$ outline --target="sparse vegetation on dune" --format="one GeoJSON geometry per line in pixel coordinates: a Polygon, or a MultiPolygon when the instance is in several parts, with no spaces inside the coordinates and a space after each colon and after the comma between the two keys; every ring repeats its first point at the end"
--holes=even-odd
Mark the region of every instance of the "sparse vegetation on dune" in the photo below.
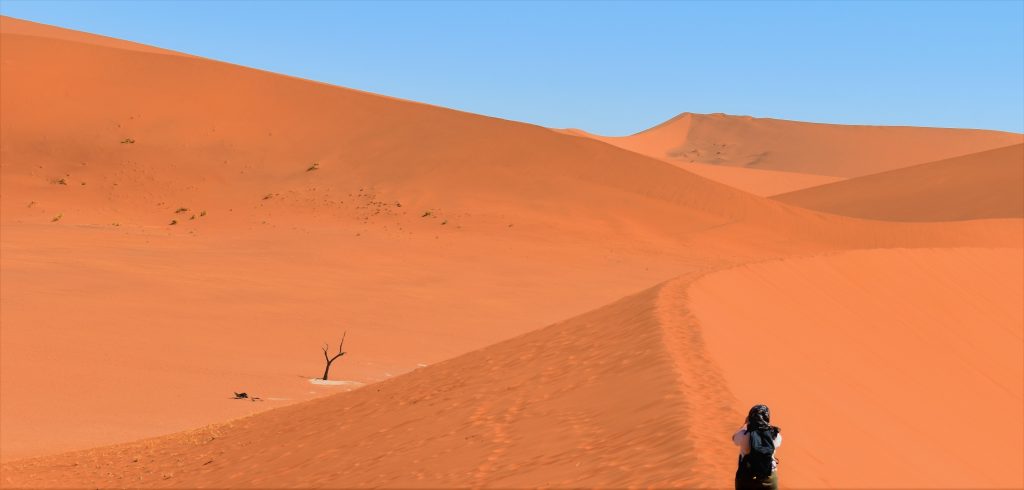
{"type": "Polygon", "coordinates": [[[313,162],[306,170],[307,172],[317,170],[319,169],[319,163],[317,162],[313,162]]]}
{"type": "Polygon", "coordinates": [[[124,144],[134,144],[135,142],[135,140],[134,139],[129,137],[124,139],[119,143],[124,144]]]}

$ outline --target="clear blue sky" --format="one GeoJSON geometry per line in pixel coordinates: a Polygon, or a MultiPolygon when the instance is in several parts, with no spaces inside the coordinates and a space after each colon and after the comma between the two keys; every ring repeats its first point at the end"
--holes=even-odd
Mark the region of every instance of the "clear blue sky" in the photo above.
{"type": "Polygon", "coordinates": [[[488,115],[556,127],[577,127],[603,134],[630,134],[682,112],[719,112],[822,122],[987,128],[1024,132],[1024,0],[953,2],[663,2],[641,3],[587,2],[376,2],[102,2],[76,1],[60,2],[3,0],[0,11],[6,15],[121,38],[267,70],[488,115]]]}

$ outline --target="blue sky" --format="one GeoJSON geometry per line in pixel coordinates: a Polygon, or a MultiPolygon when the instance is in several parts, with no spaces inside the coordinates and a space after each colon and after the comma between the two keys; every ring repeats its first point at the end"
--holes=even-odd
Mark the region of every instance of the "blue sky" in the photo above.
{"type": "Polygon", "coordinates": [[[618,135],[637,132],[682,112],[718,112],[821,122],[985,128],[1024,132],[1024,0],[955,2],[583,2],[241,2],[92,2],[79,0],[67,2],[3,0],[0,11],[6,15],[121,38],[267,70],[488,115],[554,127],[577,127],[601,134],[618,135]]]}

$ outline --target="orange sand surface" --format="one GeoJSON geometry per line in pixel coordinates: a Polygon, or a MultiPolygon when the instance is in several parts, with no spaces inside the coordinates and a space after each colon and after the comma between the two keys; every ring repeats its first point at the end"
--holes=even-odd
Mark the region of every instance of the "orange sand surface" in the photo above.
{"type": "MultiPolygon", "coordinates": [[[[708,396],[693,406],[663,340],[672,333],[664,329],[658,301],[662,288],[656,287],[556,325],[341,396],[330,397],[175,436],[65,456],[64,472],[35,474],[41,463],[12,464],[7,472],[24,477],[10,483],[55,486],[67,483],[96,485],[267,486],[459,486],[482,485],[517,487],[541,485],[562,486],[692,485],[706,480],[732,462],[721,443],[721,434],[738,415],[729,411],[729,394],[709,378],[692,387],[708,396]]],[[[689,375],[698,375],[708,360],[685,359],[689,375]]]]}
{"type": "Polygon", "coordinates": [[[321,343],[336,343],[346,329],[349,355],[332,368],[333,378],[370,384],[596,307],[688,268],[687,261],[667,255],[642,257],[637,253],[606,248],[587,250],[520,241],[506,246],[466,234],[435,239],[432,235],[396,242],[392,237],[341,233],[302,236],[275,240],[259,234],[228,239],[136,233],[126,234],[97,228],[5,226],[2,246],[0,387],[3,455],[7,459],[123,441],[186,429],[337,391],[338,387],[309,385],[308,379],[322,375],[321,343]],[[228,399],[234,391],[247,391],[266,400],[262,403],[243,403],[228,399]]]}
{"type": "Polygon", "coordinates": [[[687,171],[741,190],[760,196],[770,196],[823,185],[844,180],[842,178],[810,174],[715,165],[709,164],[674,161],[674,164],[687,171]]]}
{"type": "MultiPolygon", "coordinates": [[[[1024,304],[1011,287],[994,293],[1021,264],[1024,219],[1007,218],[938,223],[882,222],[825,214],[760,197],[685,170],[685,166],[590,138],[108,40],[4,17],[0,22],[0,455],[0,485],[41,487],[178,486],[729,486],[736,461],[729,437],[754,395],[734,375],[748,360],[721,348],[721,324],[750,330],[744,307],[716,319],[694,316],[687,291],[695,279],[731,275],[739,299],[752,280],[733,267],[773,260],[822,265],[794,274],[857,292],[850,300],[888,304],[893,298],[865,283],[885,267],[865,267],[854,283],[833,273],[833,258],[877,248],[900,276],[922,288],[977,282],[978,266],[995,279],[981,288],[944,290],[933,303],[946,309],[956,293],[974,307],[956,310],[963,325],[1007,324],[991,311],[1024,304]],[[321,342],[335,343],[346,330],[346,355],[331,369],[338,386],[310,383],[322,371],[321,342]],[[247,391],[263,402],[232,400],[232,391],[247,391]]],[[[884,142],[914,134],[933,135],[932,149],[894,150],[878,142],[877,155],[896,150],[902,166],[925,154],[979,151],[1007,135],[986,131],[870,128],[884,142]]],[[[785,440],[800,464],[785,460],[788,482],[814,484],[836,449],[818,432],[785,440]]],[[[822,403],[813,390],[780,399],[776,413],[787,434],[800,434],[793,418],[822,403]]],[[[822,175],[847,164],[847,148],[838,136],[815,147],[818,170],[775,168],[822,175]]],[[[818,136],[804,127],[832,126],[774,121],[796,135],[775,134],[780,142],[818,136]]],[[[1019,363],[1019,352],[1001,346],[988,352],[993,363],[1019,363]]],[[[800,297],[806,284],[781,277],[777,293],[800,297]]],[[[877,475],[899,483],[913,476],[887,466],[877,475]]],[[[910,349],[905,365],[929,363],[935,358],[910,349]]],[[[902,436],[903,419],[873,418],[902,436]]],[[[821,364],[793,356],[780,369],[821,364]]],[[[907,379],[895,376],[881,390],[900,391],[907,379]]],[[[862,317],[847,308],[832,328],[862,317]]],[[[794,331],[820,326],[816,321],[786,325],[794,331]]],[[[899,445],[878,428],[876,443],[899,445]]],[[[987,418],[990,412],[967,409],[955,413],[987,418]]],[[[922,315],[905,321],[926,329],[922,315]]],[[[883,352],[867,344],[865,357],[883,352]]]]}
{"type": "Polygon", "coordinates": [[[1024,143],[1001,148],[857,178],[780,195],[773,198],[785,203],[825,212],[868,219],[906,221],[944,221],[989,218],[1024,218],[1024,143]]]}
{"type": "Polygon", "coordinates": [[[4,16],[0,16],[0,31],[7,34],[14,34],[30,36],[38,36],[87,44],[152,53],[191,57],[191,55],[147,45],[79,31],[55,28],[34,22],[4,16]]]}
{"type": "Polygon", "coordinates": [[[556,132],[594,139],[650,156],[672,164],[689,172],[758,196],[772,196],[844,180],[844,178],[824,175],[786,171],[781,171],[724,165],[713,163],[697,163],[677,158],[673,158],[656,150],[632,143],[631,137],[623,138],[600,136],[576,129],[563,129],[556,132]]]}
{"type": "Polygon", "coordinates": [[[868,126],[823,124],[720,114],[700,114],[684,113],[659,125],[631,136],[619,137],[596,137],[602,141],[642,154],[665,160],[782,171],[837,177],[856,177],[1020,143],[1022,135],[997,131],[935,128],[868,126]]]}
{"type": "Polygon", "coordinates": [[[774,411],[784,436],[780,468],[787,486],[847,488],[1022,488],[1024,482],[1024,257],[1020,249],[863,250],[808,258],[785,259],[744,266],[707,275],[689,288],[689,298],[708,350],[741,406],[766,402],[774,411]]]}

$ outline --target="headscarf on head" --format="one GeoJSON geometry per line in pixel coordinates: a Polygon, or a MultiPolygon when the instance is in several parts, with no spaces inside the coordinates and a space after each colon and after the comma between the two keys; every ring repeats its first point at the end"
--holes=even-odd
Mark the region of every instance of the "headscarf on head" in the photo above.
{"type": "Polygon", "coordinates": [[[759,404],[752,407],[748,413],[747,422],[747,431],[761,430],[770,431],[773,439],[780,431],[779,427],[770,425],[770,410],[765,404],[759,404]]]}

